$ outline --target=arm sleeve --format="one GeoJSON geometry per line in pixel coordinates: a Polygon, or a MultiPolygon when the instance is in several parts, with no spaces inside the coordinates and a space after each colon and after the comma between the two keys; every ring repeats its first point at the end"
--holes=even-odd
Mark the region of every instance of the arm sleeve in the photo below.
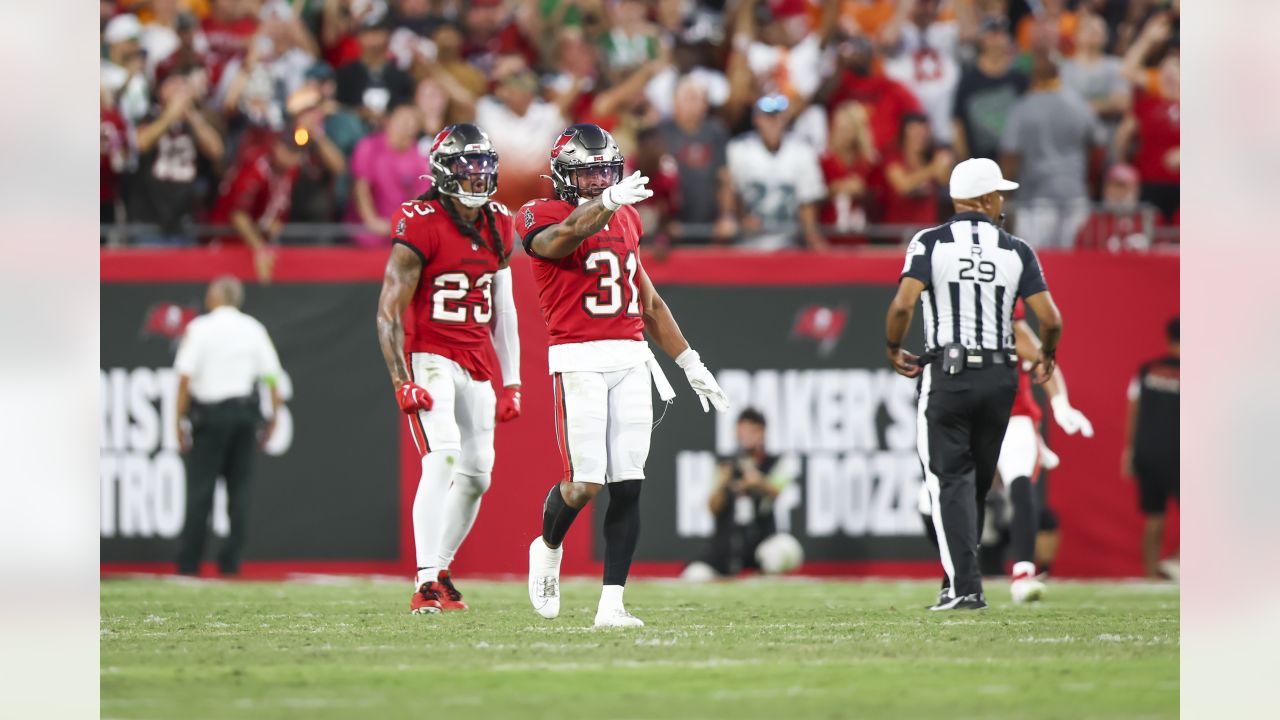
{"type": "Polygon", "coordinates": [[[193,376],[198,366],[198,326],[195,321],[188,325],[177,351],[174,363],[174,368],[180,375],[193,376]]]}
{"type": "Polygon", "coordinates": [[[265,327],[258,325],[261,332],[258,353],[258,373],[260,378],[269,378],[274,379],[280,374],[282,370],[276,349],[265,327]]]}
{"type": "Polygon", "coordinates": [[[917,279],[927,287],[931,286],[931,257],[932,241],[925,239],[925,231],[921,231],[908,244],[904,265],[898,281],[906,277],[917,279]]]}
{"type": "Polygon", "coordinates": [[[1016,248],[1023,262],[1023,266],[1017,294],[1019,297],[1026,298],[1048,290],[1047,285],[1038,259],[1033,249],[1024,241],[1019,241],[1016,248]]]}
{"type": "Polygon", "coordinates": [[[510,268],[503,268],[496,273],[493,281],[494,289],[494,318],[491,330],[494,348],[502,374],[503,385],[514,385],[520,383],[520,352],[517,315],[513,296],[512,275],[510,268]]]}

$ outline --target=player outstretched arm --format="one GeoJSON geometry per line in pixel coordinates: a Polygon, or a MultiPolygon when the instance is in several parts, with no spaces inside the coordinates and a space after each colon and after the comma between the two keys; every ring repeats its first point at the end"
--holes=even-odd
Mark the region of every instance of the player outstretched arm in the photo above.
{"type": "Polygon", "coordinates": [[[1054,375],[1057,345],[1062,333],[1062,317],[1047,289],[1024,298],[1027,307],[1036,315],[1040,326],[1039,335],[1040,347],[1037,353],[1032,370],[1034,383],[1042,384],[1054,375]]]}
{"type": "MultiPolygon", "coordinates": [[[[1093,437],[1093,427],[1085,415],[1070,404],[1064,375],[1055,362],[1052,374],[1042,385],[1050,399],[1050,404],[1055,420],[1068,435],[1073,435],[1079,432],[1085,437],[1093,437]]],[[[1018,356],[1022,360],[1034,363],[1040,357],[1041,343],[1039,339],[1025,320],[1017,320],[1014,324],[1015,342],[1018,356]]]]}
{"type": "Polygon", "coordinates": [[[420,279],[422,264],[415,252],[400,244],[394,244],[387,264],[377,312],[377,329],[379,342],[401,410],[407,413],[431,409],[432,401],[426,390],[412,382],[404,351],[404,334],[402,315],[410,302],[420,279]]]}
{"type": "Polygon", "coordinates": [[[520,415],[520,352],[517,315],[513,294],[511,271],[509,267],[502,267],[495,275],[493,281],[493,319],[491,327],[492,340],[502,375],[503,389],[498,400],[497,419],[504,422],[514,419],[520,415]]]}
{"type": "Polygon", "coordinates": [[[712,374],[701,361],[698,353],[694,351],[684,337],[674,317],[641,266],[638,270],[637,279],[645,330],[652,340],[684,370],[690,385],[698,396],[705,412],[709,411],[709,405],[722,412],[728,410],[729,405],[727,397],[719,386],[712,374]]]}
{"type": "Polygon", "coordinates": [[[586,238],[600,231],[619,208],[624,205],[632,205],[652,196],[653,192],[644,186],[650,179],[638,172],[607,188],[598,196],[580,205],[561,222],[548,226],[537,233],[531,241],[530,246],[536,255],[549,259],[560,259],[572,254],[586,238]]]}

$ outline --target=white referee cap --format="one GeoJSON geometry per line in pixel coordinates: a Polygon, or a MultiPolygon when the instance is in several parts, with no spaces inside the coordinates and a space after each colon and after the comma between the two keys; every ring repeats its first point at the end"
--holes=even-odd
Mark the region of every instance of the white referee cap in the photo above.
{"type": "Polygon", "coordinates": [[[971,158],[960,163],[954,168],[950,177],[950,196],[954,199],[970,199],[980,197],[996,191],[1010,191],[1018,188],[1019,184],[1003,178],[1000,168],[995,161],[987,158],[971,158]]]}

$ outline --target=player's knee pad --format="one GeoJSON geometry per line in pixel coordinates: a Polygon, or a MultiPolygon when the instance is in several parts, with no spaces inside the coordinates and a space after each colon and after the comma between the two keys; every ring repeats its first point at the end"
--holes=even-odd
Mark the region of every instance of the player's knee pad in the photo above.
{"type": "Polygon", "coordinates": [[[484,494],[488,490],[491,485],[491,476],[489,473],[479,474],[466,474],[459,472],[454,474],[453,483],[465,491],[477,497],[484,494]]]}
{"type": "Polygon", "coordinates": [[[490,443],[463,443],[458,462],[458,472],[472,476],[488,475],[492,472],[495,459],[494,446],[490,443]]]}

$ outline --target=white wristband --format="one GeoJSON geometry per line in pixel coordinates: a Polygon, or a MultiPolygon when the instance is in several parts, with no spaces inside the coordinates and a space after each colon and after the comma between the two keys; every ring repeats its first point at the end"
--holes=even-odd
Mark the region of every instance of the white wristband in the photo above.
{"type": "Polygon", "coordinates": [[[700,362],[700,355],[690,346],[673,360],[676,364],[683,369],[687,369],[691,366],[700,362]]]}
{"type": "Polygon", "coordinates": [[[1066,393],[1060,393],[1050,399],[1050,405],[1052,410],[1056,416],[1072,408],[1068,399],[1066,393]]]}
{"type": "Polygon", "coordinates": [[[610,191],[614,188],[610,187],[605,189],[600,196],[604,207],[611,211],[617,211],[621,206],[621,204],[615,202],[611,199],[611,195],[610,191]]]}

